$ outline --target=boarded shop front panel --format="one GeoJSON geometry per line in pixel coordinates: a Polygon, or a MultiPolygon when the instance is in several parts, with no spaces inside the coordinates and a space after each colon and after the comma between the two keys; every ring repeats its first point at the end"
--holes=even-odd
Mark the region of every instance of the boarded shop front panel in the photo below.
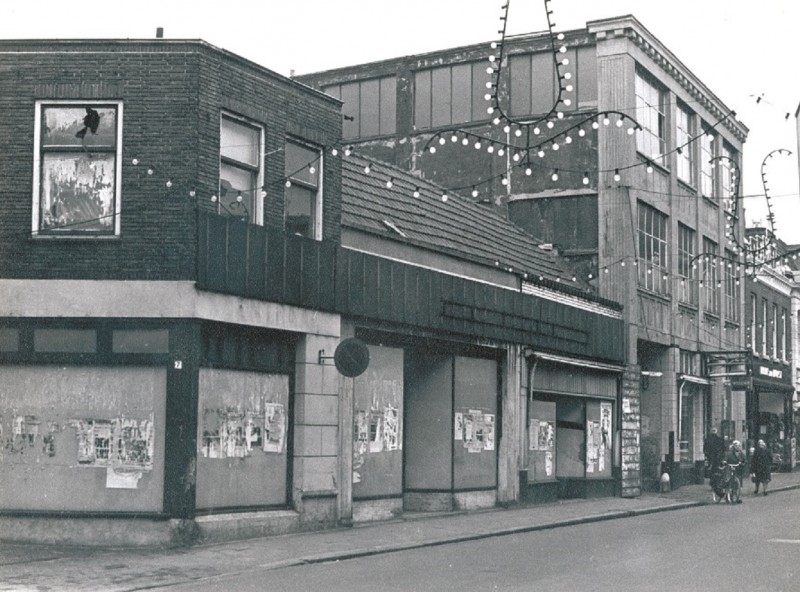
{"type": "Polygon", "coordinates": [[[153,367],[43,366],[2,366],[0,370],[0,508],[18,510],[109,512],[162,511],[163,497],[166,369],[153,367]]]}
{"type": "Polygon", "coordinates": [[[354,499],[402,494],[402,445],[403,379],[403,349],[369,345],[370,363],[365,373],[354,379],[354,396],[353,491],[354,499]]]}
{"type": "Polygon", "coordinates": [[[230,507],[282,505],[287,501],[287,441],[289,392],[288,377],[284,375],[229,370],[201,369],[199,384],[197,475],[196,503],[199,510],[230,507]]]}
{"type": "Polygon", "coordinates": [[[407,354],[405,376],[406,386],[405,417],[406,425],[404,441],[405,453],[405,490],[448,490],[452,489],[451,470],[451,460],[453,425],[452,398],[452,356],[438,356],[430,352],[407,354]]]}
{"type": "Polygon", "coordinates": [[[454,441],[453,458],[454,490],[490,488],[495,487],[497,471],[496,420],[498,385],[497,361],[477,358],[455,357],[454,404],[454,441]]]}

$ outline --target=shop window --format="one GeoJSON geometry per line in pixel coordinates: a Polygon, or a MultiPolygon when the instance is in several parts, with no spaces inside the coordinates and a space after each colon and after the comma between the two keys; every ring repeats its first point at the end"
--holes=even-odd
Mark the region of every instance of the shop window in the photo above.
{"type": "Polygon", "coordinates": [[[34,351],[39,352],[82,353],[95,353],[97,350],[97,334],[95,330],[91,329],[34,329],[34,351]]]}
{"type": "Polygon", "coordinates": [[[262,219],[260,199],[260,188],[263,183],[263,127],[228,114],[222,114],[220,122],[220,170],[219,197],[217,201],[218,214],[241,218],[254,223],[260,223],[262,219]]]}
{"type": "Polygon", "coordinates": [[[35,151],[34,198],[32,233],[37,236],[111,236],[119,234],[120,192],[120,164],[122,144],[122,103],[69,101],[51,103],[39,101],[35,108],[36,120],[34,132],[35,151]]]}
{"type": "Polygon", "coordinates": [[[391,76],[367,80],[351,82],[323,87],[324,92],[339,99],[343,102],[342,111],[343,120],[342,131],[343,138],[348,139],[394,134],[396,130],[396,78],[391,76]]]}
{"type": "Polygon", "coordinates": [[[658,87],[643,73],[637,71],[635,83],[637,119],[641,127],[636,133],[637,150],[647,158],[663,166],[666,164],[664,155],[665,151],[666,137],[665,110],[665,92],[658,87]]]}
{"type": "Polygon", "coordinates": [[[285,193],[285,228],[287,233],[299,235],[318,240],[322,238],[322,198],[321,183],[322,157],[320,149],[294,140],[288,140],[285,145],[285,174],[287,179],[285,193]]]}

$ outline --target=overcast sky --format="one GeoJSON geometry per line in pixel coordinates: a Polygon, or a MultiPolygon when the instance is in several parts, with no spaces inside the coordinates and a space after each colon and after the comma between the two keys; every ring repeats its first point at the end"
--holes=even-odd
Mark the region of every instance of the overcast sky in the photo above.
{"type": "MultiPolygon", "coordinates": [[[[370,61],[495,40],[500,26],[501,0],[278,0],[191,2],[141,0],[121,3],[77,3],[60,0],[29,0],[25,2],[3,2],[0,12],[0,38],[153,38],[157,27],[164,27],[166,39],[200,39],[236,53],[284,75],[306,73],[370,61]]],[[[800,55],[800,4],[795,0],[671,0],[667,2],[636,0],[551,0],[550,5],[557,31],[579,28],[591,20],[632,14],[709,87],[750,130],[744,153],[744,195],[762,196],[761,163],[768,152],[781,147],[792,151],[792,157],[772,158],[768,173],[778,236],[789,243],[800,243],[800,205],[795,111],[800,103],[800,78],[797,74],[800,55]]],[[[545,30],[546,24],[543,0],[511,0],[508,31],[512,34],[545,30]]],[[[764,198],[745,197],[748,223],[765,218],[764,198]]]]}

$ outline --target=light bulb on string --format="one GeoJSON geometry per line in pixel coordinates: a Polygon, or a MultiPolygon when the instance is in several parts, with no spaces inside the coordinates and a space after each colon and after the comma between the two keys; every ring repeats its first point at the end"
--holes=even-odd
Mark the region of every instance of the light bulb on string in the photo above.
{"type": "Polygon", "coordinates": [[[528,167],[526,167],[525,172],[526,176],[531,176],[532,174],[532,170],[530,166],[528,167]]]}
{"type": "Polygon", "coordinates": [[[508,180],[506,176],[507,175],[501,175],[501,184],[505,186],[508,185],[508,180]]]}
{"type": "Polygon", "coordinates": [[[430,146],[429,148],[429,152],[432,154],[434,154],[436,151],[436,147],[434,146],[430,146]]]}
{"type": "Polygon", "coordinates": [[[171,180],[167,180],[165,184],[165,185],[168,189],[172,187],[173,184],[171,180]]]}
{"type": "Polygon", "coordinates": [[[476,186],[473,186],[472,189],[471,194],[473,198],[477,198],[479,194],[478,190],[477,190],[476,186]]]}
{"type": "Polygon", "coordinates": [[[133,158],[132,160],[132,164],[135,166],[137,166],[139,163],[140,162],[138,158],[133,158]]]}
{"type": "Polygon", "coordinates": [[[540,133],[540,128],[538,127],[534,127],[533,131],[534,135],[539,135],[540,133]]]}
{"type": "Polygon", "coordinates": [[[539,149],[537,153],[537,154],[540,158],[544,158],[545,154],[544,150],[540,149],[539,149]]]}
{"type": "Polygon", "coordinates": [[[447,202],[449,198],[448,197],[447,193],[443,193],[441,197],[441,201],[443,202],[447,202]]]}
{"type": "Polygon", "coordinates": [[[552,129],[554,126],[554,122],[550,121],[548,121],[546,125],[547,125],[548,129],[552,129]]]}
{"type": "Polygon", "coordinates": [[[555,169],[552,175],[551,176],[552,181],[558,181],[559,178],[558,169],[555,169]]]}
{"type": "Polygon", "coordinates": [[[585,172],[583,176],[582,182],[584,185],[588,185],[590,181],[589,179],[588,172],[585,172]]]}
{"type": "Polygon", "coordinates": [[[337,156],[338,154],[338,152],[337,148],[333,147],[331,150],[331,154],[334,156],[337,156]]]}
{"type": "Polygon", "coordinates": [[[596,130],[599,128],[599,123],[597,121],[593,121],[592,124],[592,128],[596,130]]]}
{"type": "Polygon", "coordinates": [[[413,197],[415,198],[419,198],[420,196],[420,192],[419,187],[415,187],[415,189],[413,193],[413,197]]]}
{"type": "Polygon", "coordinates": [[[584,137],[586,133],[584,129],[579,127],[578,134],[580,137],[584,137]]]}
{"type": "Polygon", "coordinates": [[[364,167],[364,171],[366,174],[370,174],[371,170],[371,168],[370,164],[368,164],[364,167]]]}
{"type": "Polygon", "coordinates": [[[291,181],[287,179],[285,183],[285,187],[288,188],[292,187],[292,185],[291,181]]]}
{"type": "Polygon", "coordinates": [[[615,169],[614,173],[614,177],[613,177],[616,182],[620,181],[621,177],[619,170],[620,169],[615,169]]]}
{"type": "Polygon", "coordinates": [[[394,180],[390,177],[386,182],[386,187],[388,188],[392,188],[394,180]]]}

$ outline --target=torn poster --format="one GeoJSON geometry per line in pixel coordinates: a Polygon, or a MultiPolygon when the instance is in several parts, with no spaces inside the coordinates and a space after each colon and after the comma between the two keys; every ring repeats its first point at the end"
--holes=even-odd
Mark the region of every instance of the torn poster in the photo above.
{"type": "Polygon", "coordinates": [[[21,452],[26,448],[35,446],[36,440],[39,435],[40,420],[35,415],[20,415],[13,418],[12,423],[11,436],[10,441],[5,444],[11,452],[21,452]]]}
{"type": "Polygon", "coordinates": [[[369,441],[369,423],[367,419],[368,413],[362,410],[355,413],[355,440],[359,443],[365,443],[369,441]]]}
{"type": "Polygon", "coordinates": [[[251,455],[252,451],[261,448],[264,441],[264,417],[260,413],[242,409],[236,405],[223,408],[213,409],[205,409],[203,413],[203,429],[201,445],[201,453],[206,458],[243,458],[251,455]]]}
{"type": "Polygon", "coordinates": [[[153,465],[154,441],[153,415],[148,419],[142,420],[118,418],[112,420],[100,419],[72,419],[69,423],[75,429],[78,442],[78,464],[84,466],[113,466],[118,469],[151,470],[153,465]]]}
{"type": "Polygon", "coordinates": [[[536,445],[538,450],[552,450],[554,445],[555,431],[555,427],[552,422],[542,420],[538,420],[538,428],[535,434],[535,437],[537,441],[536,445]]]}
{"type": "Polygon", "coordinates": [[[142,476],[142,471],[119,469],[108,465],[106,475],[106,488],[127,489],[136,489],[138,486],[138,482],[142,476]]]}
{"type": "Polygon", "coordinates": [[[549,477],[553,475],[553,451],[545,451],[545,475],[549,477]]]}
{"type": "Polygon", "coordinates": [[[612,418],[612,404],[608,402],[602,402],[600,405],[600,421],[601,439],[602,447],[606,449],[611,449],[612,418]]]}
{"type": "Polygon", "coordinates": [[[281,403],[265,402],[264,438],[263,451],[270,452],[281,453],[284,447],[286,428],[286,415],[284,405],[281,403]]]}
{"type": "Polygon", "coordinates": [[[369,453],[381,452],[383,449],[383,415],[378,412],[372,411],[369,416],[369,453]]]}
{"type": "Polygon", "coordinates": [[[463,441],[464,425],[464,418],[463,413],[457,411],[454,415],[454,441],[463,441]]]}
{"type": "Polygon", "coordinates": [[[495,448],[495,429],[494,414],[484,414],[483,435],[484,450],[489,451],[493,451],[495,448]]]}
{"type": "Polygon", "coordinates": [[[484,450],[494,450],[495,445],[494,440],[494,415],[485,413],[481,410],[469,409],[467,412],[456,412],[456,431],[455,440],[459,440],[463,441],[463,446],[471,453],[478,453],[484,450]],[[461,427],[459,431],[458,427],[459,422],[461,427]]]}
{"type": "Polygon", "coordinates": [[[629,413],[631,412],[631,408],[630,399],[626,397],[622,399],[622,409],[623,413],[629,413]]]}
{"type": "Polygon", "coordinates": [[[392,407],[387,407],[384,409],[383,422],[383,434],[384,450],[389,451],[397,450],[401,448],[399,427],[399,415],[398,410],[392,407]]]}

